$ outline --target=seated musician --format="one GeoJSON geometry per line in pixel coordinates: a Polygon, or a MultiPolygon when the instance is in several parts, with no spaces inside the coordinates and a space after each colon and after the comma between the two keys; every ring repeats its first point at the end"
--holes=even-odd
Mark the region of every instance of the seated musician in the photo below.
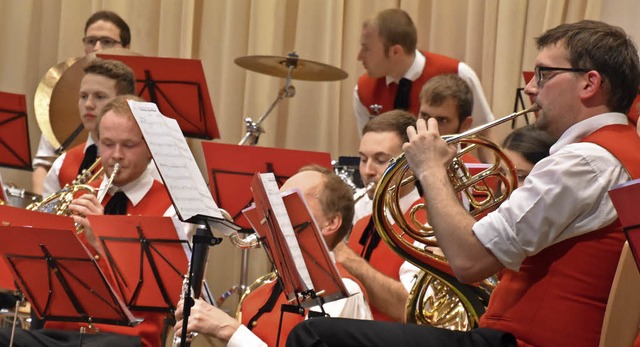
{"type": "Polygon", "coordinates": [[[43,195],[48,196],[59,191],[64,186],[71,183],[84,170],[88,169],[97,160],[96,131],[97,118],[106,104],[117,95],[135,94],[135,78],[132,70],[122,62],[115,60],[105,60],[96,58],[91,60],[84,69],[85,74],[81,81],[78,102],[78,107],[81,121],[88,134],[86,142],[73,147],[56,159],[53,163],[45,178],[43,195]]]}
{"type": "MultiPolygon", "coordinates": [[[[282,291],[278,281],[272,281],[253,291],[242,300],[242,323],[200,299],[195,301],[188,323],[187,331],[213,336],[227,343],[227,346],[275,346],[279,329],[280,305],[287,302],[285,295],[282,291]],[[278,301],[270,304],[268,299],[275,294],[278,301]],[[258,316],[256,308],[266,311],[258,316]],[[252,307],[251,313],[245,309],[252,307]]],[[[302,168],[298,173],[287,180],[281,188],[281,191],[298,188],[304,197],[329,249],[333,249],[336,244],[340,243],[350,228],[353,215],[353,197],[350,188],[336,175],[328,169],[313,165],[302,168]]],[[[323,308],[330,317],[348,317],[358,319],[371,319],[371,313],[358,283],[337,264],[345,285],[353,296],[324,304],[323,308]]],[[[304,317],[291,313],[284,313],[280,341],[284,343],[289,330],[304,317]]],[[[180,301],[176,315],[175,334],[180,337],[183,328],[182,311],[183,305],[180,301]]],[[[320,311],[317,306],[309,310],[320,311]]]]}
{"type": "MultiPolygon", "coordinates": [[[[368,195],[361,199],[356,206],[356,217],[353,230],[348,240],[348,247],[341,245],[336,248],[336,259],[363,284],[369,298],[374,320],[403,321],[405,316],[404,306],[413,281],[418,271],[416,267],[408,263],[401,267],[405,261],[383,242],[373,226],[371,219],[373,191],[369,191],[368,195]]],[[[396,110],[384,113],[370,120],[364,127],[360,145],[360,171],[364,184],[377,183],[388,166],[390,159],[402,154],[402,144],[407,141],[406,128],[415,124],[415,119],[411,114],[396,110]]],[[[468,130],[472,122],[473,96],[468,84],[454,73],[434,77],[426,83],[420,93],[420,119],[435,118],[443,134],[452,134],[468,130]]],[[[410,187],[401,195],[400,204],[402,211],[406,213],[410,207],[422,201],[417,189],[410,187]]],[[[465,161],[478,162],[473,158],[467,156],[465,161]]],[[[426,222],[424,215],[422,222],[426,222]]]]}
{"type": "MultiPolygon", "coordinates": [[[[84,232],[78,235],[98,259],[98,263],[106,274],[105,259],[101,255],[89,222],[86,215],[119,214],[155,216],[164,216],[171,217],[181,237],[185,237],[185,229],[189,227],[178,220],[169,196],[163,184],[152,177],[148,165],[151,159],[151,155],[140,130],[127,104],[127,99],[142,100],[135,96],[126,95],[113,98],[103,109],[96,122],[96,134],[105,174],[103,180],[91,182],[93,186],[105,188],[116,163],[121,165],[113,180],[113,184],[101,203],[94,194],[85,194],[73,200],[69,208],[74,213],[73,220],[84,227],[84,232]]],[[[94,324],[100,331],[96,334],[79,334],[80,327],[87,324],[78,323],[47,321],[44,328],[30,331],[17,330],[14,346],[77,346],[81,344],[95,346],[160,346],[165,313],[131,311],[135,317],[145,320],[135,328],[104,324],[94,324]]],[[[10,330],[2,329],[0,335],[0,346],[9,342],[10,330]]]]}
{"type": "Polygon", "coordinates": [[[422,325],[319,318],[302,322],[291,331],[287,346],[491,346],[597,346],[600,340],[607,302],[625,238],[617,213],[607,193],[613,186],[640,178],[640,153],[628,149],[640,147],[640,138],[626,115],[640,86],[640,64],[635,43],[621,28],[597,21],[585,20],[553,27],[536,38],[535,76],[524,89],[539,108],[535,126],[558,139],[552,147],[549,156],[539,161],[520,187],[496,210],[478,221],[464,215],[443,168],[457,150],[442,140],[435,121],[418,120],[417,126],[407,129],[410,141],[403,146],[409,165],[425,188],[425,200],[439,202],[427,205],[430,220],[441,248],[459,280],[465,283],[472,283],[499,272],[501,277],[477,329],[467,332],[452,331],[422,325]]]}

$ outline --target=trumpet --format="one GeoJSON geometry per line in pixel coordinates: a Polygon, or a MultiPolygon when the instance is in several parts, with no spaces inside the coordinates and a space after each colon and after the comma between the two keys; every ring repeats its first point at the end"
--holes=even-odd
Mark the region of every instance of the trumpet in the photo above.
{"type": "MultiPolygon", "coordinates": [[[[495,285],[494,279],[472,286],[462,284],[449,274],[450,270],[446,258],[431,252],[429,248],[438,246],[432,228],[423,224],[417,217],[417,212],[425,208],[425,203],[413,205],[406,219],[399,205],[401,187],[414,182],[418,179],[410,170],[404,153],[393,159],[379,181],[373,199],[373,219],[377,230],[383,240],[400,256],[422,269],[424,273],[411,292],[407,303],[406,320],[410,322],[457,330],[469,330],[475,327],[488,302],[488,298],[495,285]],[[393,228],[395,223],[400,231],[393,228]]],[[[458,144],[461,148],[447,168],[447,174],[454,190],[459,197],[465,196],[469,201],[472,217],[478,218],[498,207],[510,194],[517,185],[517,174],[513,164],[496,143],[476,136],[481,132],[525,114],[537,111],[540,107],[535,104],[529,108],[457,135],[442,137],[449,144],[458,144]],[[479,172],[472,174],[462,160],[462,156],[480,147],[487,148],[494,157],[493,164],[479,172]],[[493,188],[500,185],[504,187],[502,193],[498,194],[493,188]],[[501,167],[508,168],[504,174],[501,167]]]]}

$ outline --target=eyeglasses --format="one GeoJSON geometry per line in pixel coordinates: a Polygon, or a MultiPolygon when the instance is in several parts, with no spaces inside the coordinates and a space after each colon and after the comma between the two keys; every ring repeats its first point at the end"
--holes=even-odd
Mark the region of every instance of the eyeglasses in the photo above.
{"type": "Polygon", "coordinates": [[[95,47],[96,43],[100,42],[102,48],[111,48],[115,46],[117,44],[121,44],[121,42],[116,40],[109,37],[84,37],[82,40],[83,44],[88,47],[95,47]]]}
{"type": "Polygon", "coordinates": [[[537,66],[534,69],[534,74],[536,81],[537,85],[540,86],[553,77],[563,72],[578,72],[585,73],[591,71],[590,69],[576,68],[555,67],[537,66]],[[546,77],[543,73],[550,71],[560,71],[557,73],[546,77]]]}

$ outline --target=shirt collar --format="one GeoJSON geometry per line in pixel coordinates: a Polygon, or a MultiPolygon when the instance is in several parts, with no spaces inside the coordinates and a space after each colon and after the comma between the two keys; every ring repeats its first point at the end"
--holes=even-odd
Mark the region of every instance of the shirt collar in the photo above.
{"type": "Polygon", "coordinates": [[[573,125],[567,129],[550,149],[550,154],[552,155],[567,145],[578,142],[595,131],[607,125],[620,124],[628,124],[628,119],[625,114],[616,112],[611,112],[609,113],[605,113],[588,118],[573,125]]]}
{"type": "MultiPolygon", "coordinates": [[[[127,197],[132,203],[133,206],[136,206],[144,197],[151,188],[154,180],[147,170],[139,177],[135,180],[121,187],[113,185],[109,189],[110,193],[114,193],[118,191],[123,191],[127,197]]],[[[109,177],[104,177],[100,187],[101,191],[105,187],[109,177]]]]}
{"type": "MultiPolygon", "coordinates": [[[[415,57],[413,63],[405,73],[402,77],[413,81],[420,77],[426,63],[426,57],[420,52],[417,49],[415,52],[415,57]]],[[[393,82],[400,82],[393,79],[393,78],[387,75],[386,77],[386,84],[388,85],[393,82]]]]}

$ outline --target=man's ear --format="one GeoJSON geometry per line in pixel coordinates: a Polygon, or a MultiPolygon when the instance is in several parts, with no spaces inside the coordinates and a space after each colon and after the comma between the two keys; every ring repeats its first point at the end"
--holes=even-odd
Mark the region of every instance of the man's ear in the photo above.
{"type": "Polygon", "coordinates": [[[470,129],[473,121],[472,116],[468,116],[470,117],[465,118],[460,125],[460,131],[458,132],[462,133],[470,129]]]}
{"type": "Polygon", "coordinates": [[[603,76],[598,72],[593,70],[586,73],[585,74],[584,84],[581,93],[583,98],[588,98],[594,96],[595,93],[602,90],[603,86],[604,80],[603,76]]]}
{"type": "Polygon", "coordinates": [[[342,224],[342,217],[339,213],[335,213],[332,217],[328,218],[324,226],[320,226],[322,234],[325,238],[325,239],[333,237],[340,228],[342,224]]]}

